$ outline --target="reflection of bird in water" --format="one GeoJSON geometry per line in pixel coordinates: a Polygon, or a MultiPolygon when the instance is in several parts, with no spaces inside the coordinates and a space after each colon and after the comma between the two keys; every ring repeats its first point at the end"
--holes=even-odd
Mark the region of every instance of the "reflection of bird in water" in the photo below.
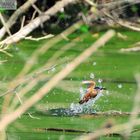
{"type": "Polygon", "coordinates": [[[95,82],[93,81],[83,81],[83,84],[87,84],[88,86],[85,94],[83,98],[83,100],[82,98],[79,102],[79,104],[82,104],[89,101],[91,99],[96,97],[98,93],[99,93],[103,90],[106,90],[106,88],[97,87],[95,82]]]}

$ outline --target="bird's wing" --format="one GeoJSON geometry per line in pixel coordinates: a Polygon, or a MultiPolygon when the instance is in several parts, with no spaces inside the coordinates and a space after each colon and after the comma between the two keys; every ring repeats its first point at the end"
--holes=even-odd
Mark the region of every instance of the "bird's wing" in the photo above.
{"type": "Polygon", "coordinates": [[[91,84],[95,86],[96,84],[96,82],[94,81],[82,81],[83,84],[91,84]]]}

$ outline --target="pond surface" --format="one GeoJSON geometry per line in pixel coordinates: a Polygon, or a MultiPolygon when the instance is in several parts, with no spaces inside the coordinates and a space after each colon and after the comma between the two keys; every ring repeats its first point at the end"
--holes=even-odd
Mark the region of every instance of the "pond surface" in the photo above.
{"type": "MultiPolygon", "coordinates": [[[[70,140],[87,133],[93,132],[97,129],[103,128],[108,121],[111,121],[115,124],[120,124],[128,121],[129,116],[103,116],[105,115],[97,116],[93,113],[100,112],[113,111],[130,112],[133,106],[133,100],[135,95],[137,84],[136,86],[135,73],[140,73],[140,52],[130,52],[124,53],[120,52],[120,48],[127,48],[132,46],[135,42],[139,41],[139,33],[129,31],[121,30],[123,31],[117,30],[128,37],[127,40],[122,40],[116,36],[94,54],[63,80],[52,90],[39,102],[32,107],[28,112],[30,112],[34,118],[34,119],[29,116],[27,112],[20,118],[11,125],[9,127],[6,132],[8,140],[59,140],[70,140]],[[104,96],[100,97],[94,104],[90,106],[89,112],[74,112],[80,99],[80,92],[81,86],[83,89],[87,88],[81,85],[82,80],[95,80],[97,84],[107,88],[107,92],[104,93],[104,96]]],[[[25,97],[26,99],[33,94],[57,72],[65,66],[69,62],[92,44],[97,38],[94,37],[94,33],[86,32],[88,33],[81,33],[73,34],[69,36],[69,41],[63,40],[52,46],[47,52],[40,56],[38,61],[34,64],[31,71],[35,70],[39,68],[45,64],[54,54],[61,52],[61,55],[55,60],[53,64],[60,62],[59,66],[53,68],[43,74],[48,74],[48,78],[43,80],[39,82],[37,86],[32,89],[25,97]],[[74,46],[66,51],[60,50],[64,45],[68,45],[70,43],[74,43],[74,46]]],[[[28,41],[24,41],[12,47],[9,51],[13,54],[13,58],[1,54],[0,60],[7,60],[4,64],[0,66],[0,72],[1,85],[1,90],[0,95],[6,90],[7,83],[12,80],[19,72],[23,67],[24,63],[28,61],[32,53],[43,44],[47,41],[35,42],[28,41]]],[[[118,137],[114,137],[101,137],[100,140],[118,140],[122,138],[118,137]]],[[[130,137],[137,140],[140,136],[140,132],[136,132],[130,137]]],[[[3,98],[0,98],[0,105],[2,105],[3,98]]],[[[17,91],[22,88],[22,84],[17,91]]],[[[102,31],[99,36],[103,34],[102,31]]]]}

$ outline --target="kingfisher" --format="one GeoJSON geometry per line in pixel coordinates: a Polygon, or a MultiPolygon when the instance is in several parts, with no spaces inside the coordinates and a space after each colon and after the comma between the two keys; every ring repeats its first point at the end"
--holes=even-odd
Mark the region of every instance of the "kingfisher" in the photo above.
{"type": "Polygon", "coordinates": [[[82,98],[79,102],[79,104],[82,104],[89,101],[91,99],[96,97],[98,93],[99,93],[104,90],[106,90],[106,88],[96,86],[96,82],[94,81],[84,81],[81,83],[85,84],[89,85],[88,86],[85,94],[83,98],[83,100],[82,98]]]}

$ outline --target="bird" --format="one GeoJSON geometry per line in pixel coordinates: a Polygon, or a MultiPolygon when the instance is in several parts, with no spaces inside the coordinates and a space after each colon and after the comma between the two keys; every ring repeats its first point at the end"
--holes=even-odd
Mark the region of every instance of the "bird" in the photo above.
{"type": "Polygon", "coordinates": [[[79,102],[79,104],[82,104],[89,101],[91,99],[96,97],[98,93],[99,93],[103,90],[106,90],[106,88],[96,86],[96,82],[94,81],[85,81],[81,82],[84,84],[88,84],[88,86],[86,92],[84,96],[79,102]]]}

